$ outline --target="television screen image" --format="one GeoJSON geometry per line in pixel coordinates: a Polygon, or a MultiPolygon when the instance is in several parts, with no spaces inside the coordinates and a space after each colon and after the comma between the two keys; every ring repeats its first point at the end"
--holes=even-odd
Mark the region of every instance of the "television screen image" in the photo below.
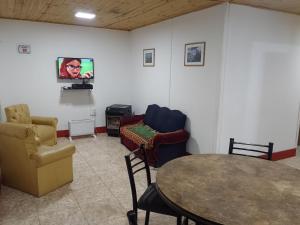
{"type": "Polygon", "coordinates": [[[65,79],[93,79],[94,77],[94,62],[92,58],[76,58],[58,57],[57,61],[58,67],[58,78],[65,79]]]}

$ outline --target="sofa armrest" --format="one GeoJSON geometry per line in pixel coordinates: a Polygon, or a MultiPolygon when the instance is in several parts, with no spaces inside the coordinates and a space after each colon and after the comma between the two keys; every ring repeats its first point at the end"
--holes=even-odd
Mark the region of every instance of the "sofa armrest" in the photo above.
{"type": "Polygon", "coordinates": [[[167,144],[174,144],[183,142],[187,141],[189,137],[189,133],[183,129],[178,130],[173,132],[161,133],[156,134],[154,138],[154,145],[167,144]]]}
{"type": "Polygon", "coordinates": [[[122,117],[122,119],[120,121],[120,127],[126,125],[134,124],[139,122],[143,120],[144,118],[144,114],[142,115],[126,116],[122,117]]]}
{"type": "Polygon", "coordinates": [[[35,116],[31,116],[32,122],[33,124],[44,125],[48,125],[54,127],[56,129],[57,124],[58,122],[57,118],[53,117],[47,117],[35,116]]]}
{"type": "Polygon", "coordinates": [[[75,146],[72,144],[66,144],[68,145],[63,144],[59,145],[59,144],[55,146],[45,146],[43,145],[39,147],[37,152],[32,154],[30,157],[32,159],[36,161],[37,167],[40,167],[45,165],[59,160],[65,158],[72,156],[75,152],[75,146]]]}

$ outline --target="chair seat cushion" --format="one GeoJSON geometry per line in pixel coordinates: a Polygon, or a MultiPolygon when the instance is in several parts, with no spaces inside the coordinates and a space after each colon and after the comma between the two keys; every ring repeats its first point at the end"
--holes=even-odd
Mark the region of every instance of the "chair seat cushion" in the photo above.
{"type": "Polygon", "coordinates": [[[177,213],[170,208],[159,195],[159,194],[155,186],[157,185],[155,183],[151,183],[143,194],[138,201],[138,208],[144,210],[149,210],[152,212],[154,212],[167,215],[176,216],[177,216],[177,213]]]}
{"type": "Polygon", "coordinates": [[[146,125],[142,123],[138,123],[138,124],[124,126],[120,128],[120,133],[124,136],[133,141],[136,145],[141,146],[139,145],[144,144],[145,146],[145,148],[149,149],[153,147],[153,144],[154,138],[157,133],[157,132],[147,125],[146,125]]]}
{"type": "Polygon", "coordinates": [[[40,143],[43,143],[48,141],[48,140],[53,138],[53,135],[56,131],[54,127],[46,125],[35,125],[36,129],[36,134],[38,138],[40,143]]]}

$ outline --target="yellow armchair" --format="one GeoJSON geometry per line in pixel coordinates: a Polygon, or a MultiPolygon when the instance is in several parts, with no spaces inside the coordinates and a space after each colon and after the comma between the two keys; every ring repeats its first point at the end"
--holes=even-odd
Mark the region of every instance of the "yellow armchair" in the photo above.
{"type": "Polygon", "coordinates": [[[59,144],[52,146],[41,145],[36,140],[36,132],[31,124],[3,123],[0,126],[0,153],[2,176],[2,182],[6,185],[37,196],[41,196],[73,180],[72,160],[72,156],[75,151],[75,146],[71,144],[59,144]]]}
{"type": "Polygon", "coordinates": [[[16,105],[13,105],[5,108],[6,118],[7,118],[7,122],[23,124],[28,124],[34,127],[35,128],[33,128],[36,134],[36,139],[42,144],[51,146],[56,144],[57,142],[57,136],[56,132],[57,124],[58,120],[56,119],[58,118],[50,117],[30,116],[30,113],[28,105],[24,104],[20,104],[16,105]]]}

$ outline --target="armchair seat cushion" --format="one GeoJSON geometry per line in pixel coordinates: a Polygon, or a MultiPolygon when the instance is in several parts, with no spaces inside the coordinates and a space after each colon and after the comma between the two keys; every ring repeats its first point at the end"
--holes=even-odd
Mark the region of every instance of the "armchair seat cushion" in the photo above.
{"type": "Polygon", "coordinates": [[[146,125],[143,123],[136,123],[138,124],[128,125],[121,127],[120,131],[122,134],[122,135],[131,140],[137,145],[140,146],[138,145],[144,144],[145,148],[148,149],[153,147],[153,142],[157,132],[147,125],[146,125]]]}
{"type": "Polygon", "coordinates": [[[37,167],[40,167],[59,160],[64,158],[71,157],[75,152],[75,146],[72,144],[68,144],[60,143],[54,146],[50,146],[42,145],[38,147],[37,152],[31,155],[31,159],[34,159],[36,162],[37,167]]]}
{"type": "Polygon", "coordinates": [[[46,125],[35,125],[36,135],[40,143],[44,143],[48,141],[46,140],[51,140],[53,137],[56,131],[54,127],[46,125]]]}

